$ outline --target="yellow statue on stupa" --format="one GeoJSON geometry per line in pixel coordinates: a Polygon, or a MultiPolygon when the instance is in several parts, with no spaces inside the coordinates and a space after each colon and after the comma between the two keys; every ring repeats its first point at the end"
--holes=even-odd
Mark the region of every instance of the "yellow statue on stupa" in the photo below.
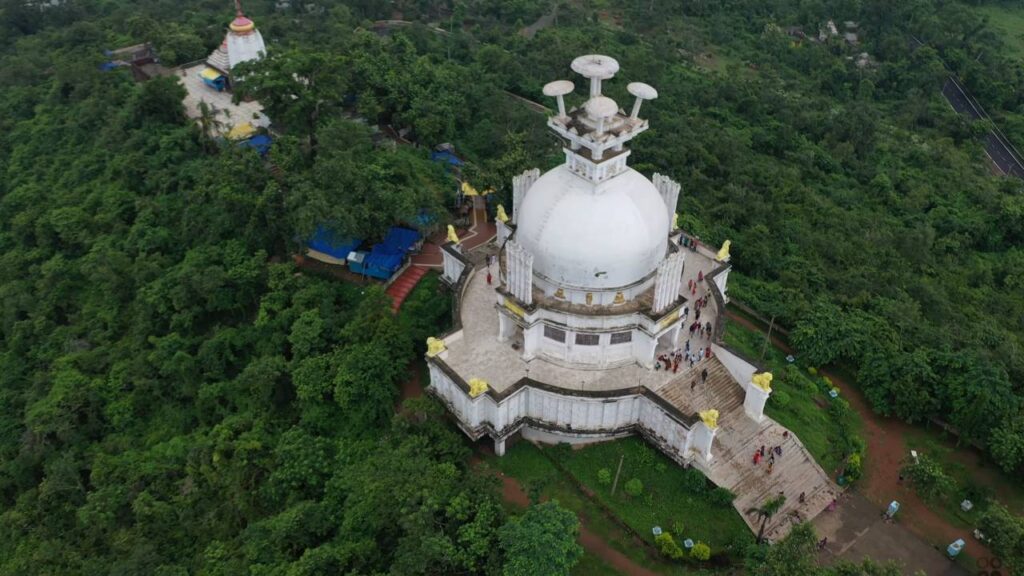
{"type": "Polygon", "coordinates": [[[427,357],[434,357],[446,350],[446,347],[444,341],[434,337],[428,337],[426,341],[427,345],[427,357]]]}
{"type": "Polygon", "coordinates": [[[710,429],[715,430],[718,426],[719,411],[713,409],[703,411],[699,411],[699,415],[704,424],[710,429]]]}
{"type": "Polygon", "coordinates": [[[486,392],[489,387],[488,383],[484,380],[479,378],[473,378],[468,382],[470,389],[469,394],[471,398],[475,398],[486,392]]]}
{"type": "Polygon", "coordinates": [[[771,392],[771,383],[774,376],[769,372],[752,375],[752,383],[766,392],[771,392]]]}
{"type": "Polygon", "coordinates": [[[730,257],[730,253],[731,241],[727,239],[724,242],[716,257],[717,261],[727,261],[730,257]]]}

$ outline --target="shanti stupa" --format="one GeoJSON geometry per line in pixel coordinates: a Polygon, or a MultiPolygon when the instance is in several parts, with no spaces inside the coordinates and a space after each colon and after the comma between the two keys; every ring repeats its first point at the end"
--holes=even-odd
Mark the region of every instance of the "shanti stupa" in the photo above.
{"type": "Polygon", "coordinates": [[[771,376],[721,344],[730,263],[727,243],[719,252],[709,250],[675,228],[679,184],[659,173],[648,178],[630,167],[628,142],[648,129],[648,121],[640,117],[641,103],[658,97],[655,88],[637,81],[626,86],[635,99],[629,114],[601,90],[617,74],[620,65],[609,56],[587,55],[575,59],[570,68],[588,80],[583,104],[567,110],[566,99],[574,96],[574,83],[563,79],[544,86],[545,95],[557,98],[558,110],[546,123],[562,140],[566,162],[542,174],[534,168],[514,178],[511,219],[499,208],[496,263],[484,252],[465,252],[456,241],[443,246],[444,280],[455,291],[456,327],[449,333],[428,342],[427,360],[431,376],[430,392],[445,403],[464,432],[473,440],[488,436],[501,456],[508,441],[520,438],[541,442],[587,443],[638,433],[680,465],[697,467],[714,482],[738,494],[734,505],[753,530],[759,520],[746,512],[782,491],[787,503],[769,522],[768,538],[782,537],[795,521],[812,519],[834,499],[835,487],[794,435],[763,414],[771,389],[771,376]],[[772,474],[750,463],[754,450],[762,445],[784,447],[772,474]],[[684,355],[676,370],[665,369],[664,356],[684,355]]]}

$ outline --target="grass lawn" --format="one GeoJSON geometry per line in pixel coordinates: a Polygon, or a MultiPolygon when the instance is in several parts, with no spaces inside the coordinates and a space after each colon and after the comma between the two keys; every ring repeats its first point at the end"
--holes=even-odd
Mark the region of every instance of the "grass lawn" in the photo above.
{"type": "Polygon", "coordinates": [[[576,450],[548,449],[570,473],[629,526],[645,537],[653,540],[652,529],[656,525],[671,533],[680,542],[687,538],[709,544],[714,554],[728,554],[737,559],[753,537],[745,524],[728,500],[714,500],[712,492],[715,487],[696,470],[684,470],[640,439],[634,437],[593,445],[576,450]],[[611,494],[611,485],[599,482],[599,471],[606,468],[613,477],[621,457],[624,463],[615,495],[611,494]],[[644,487],[639,496],[630,496],[625,489],[626,482],[638,478],[644,487]]]}
{"type": "MultiPolygon", "coordinates": [[[[597,535],[612,548],[622,553],[638,564],[667,576],[679,576],[696,573],[695,568],[686,565],[669,563],[652,554],[645,548],[640,546],[617,524],[605,515],[603,511],[580,492],[576,486],[555,467],[539,448],[525,441],[520,441],[508,449],[504,458],[490,457],[487,464],[518,480],[528,492],[532,489],[538,490],[543,499],[554,499],[567,508],[574,511],[589,530],[597,535]]],[[[615,574],[616,572],[588,553],[575,569],[573,574],[615,574]]],[[[719,570],[709,569],[700,573],[722,575],[734,573],[727,569],[719,570]]],[[[735,517],[735,522],[746,532],[742,521],[730,506],[729,510],[735,517]]],[[[512,507],[511,513],[519,512],[512,507]]],[[[543,450],[558,450],[550,447],[543,450]]]]}
{"type": "Polygon", "coordinates": [[[987,4],[973,7],[975,11],[987,16],[989,26],[1001,36],[1006,44],[1010,54],[1020,60],[1024,60],[1024,9],[1020,5],[1014,6],[999,4],[987,4]]]}
{"type": "MultiPolygon", "coordinates": [[[[831,474],[840,468],[846,455],[845,434],[861,436],[862,422],[854,410],[847,410],[844,417],[837,420],[827,408],[831,399],[823,392],[823,378],[812,375],[802,368],[785,360],[786,354],[773,346],[768,346],[762,364],[773,373],[772,387],[774,391],[766,408],[766,414],[796,434],[824,470],[831,474]]],[[[764,341],[764,335],[730,321],[726,326],[725,341],[726,345],[755,360],[760,357],[764,341]]]]}

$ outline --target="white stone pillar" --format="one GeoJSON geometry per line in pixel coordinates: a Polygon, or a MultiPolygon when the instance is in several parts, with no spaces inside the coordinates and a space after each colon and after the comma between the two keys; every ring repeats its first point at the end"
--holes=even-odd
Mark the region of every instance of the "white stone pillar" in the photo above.
{"type": "Polygon", "coordinates": [[[763,419],[764,408],[769,397],[770,393],[751,383],[748,382],[744,404],[744,410],[748,416],[757,422],[761,422],[763,419]]]}
{"type": "Polygon", "coordinates": [[[454,285],[459,279],[465,267],[464,263],[451,253],[449,250],[461,253],[461,248],[456,244],[442,246],[441,250],[443,261],[443,270],[442,279],[446,281],[449,285],[454,285]]]}
{"type": "Polygon", "coordinates": [[[655,284],[652,311],[656,314],[661,313],[677,300],[680,294],[683,268],[685,258],[682,252],[678,251],[673,253],[659,264],[655,284]]]}
{"type": "Polygon", "coordinates": [[[497,245],[500,249],[504,245],[509,236],[511,232],[510,228],[508,227],[506,223],[499,220],[495,220],[496,230],[496,235],[497,245]]]}
{"type": "Polygon", "coordinates": [[[729,301],[727,294],[727,280],[729,273],[731,270],[731,265],[715,276],[714,281],[720,292],[722,294],[724,303],[728,303],[729,301]]]}
{"type": "Polygon", "coordinates": [[[646,334],[638,330],[634,330],[633,335],[635,350],[634,359],[645,367],[650,369],[654,367],[654,359],[657,346],[657,338],[646,334]]]}
{"type": "Polygon", "coordinates": [[[666,207],[668,217],[671,224],[677,209],[677,204],[681,186],[670,178],[659,173],[655,173],[652,180],[655,186],[658,190],[666,207]]]}
{"type": "Polygon", "coordinates": [[[713,458],[712,451],[712,446],[714,438],[717,432],[717,427],[711,428],[702,421],[698,421],[696,425],[691,430],[691,437],[690,446],[698,455],[703,461],[705,465],[710,465],[713,458]]]}
{"type": "Polygon", "coordinates": [[[524,339],[522,359],[528,361],[536,357],[539,348],[543,337],[543,324],[538,322],[528,329],[524,329],[524,339]]]}
{"type": "Polygon", "coordinates": [[[505,248],[507,277],[507,290],[519,301],[527,305],[532,304],[532,272],[533,256],[513,240],[509,240],[505,248]]]}
{"type": "Polygon", "coordinates": [[[746,393],[744,403],[744,410],[746,414],[756,422],[762,422],[764,415],[764,409],[771,392],[770,384],[773,376],[769,373],[759,373],[752,376],[751,381],[746,384],[746,393]]]}
{"type": "Polygon", "coordinates": [[[500,457],[505,455],[506,442],[505,439],[494,439],[494,450],[496,455],[500,457]]]}
{"type": "Polygon", "coordinates": [[[511,219],[513,223],[518,223],[518,218],[522,201],[524,200],[529,189],[539,177],[540,173],[539,169],[535,169],[525,171],[519,175],[513,177],[513,213],[511,219]]]}
{"type": "Polygon", "coordinates": [[[500,311],[497,312],[499,323],[498,341],[503,343],[508,341],[514,332],[514,322],[504,313],[500,311]]]}

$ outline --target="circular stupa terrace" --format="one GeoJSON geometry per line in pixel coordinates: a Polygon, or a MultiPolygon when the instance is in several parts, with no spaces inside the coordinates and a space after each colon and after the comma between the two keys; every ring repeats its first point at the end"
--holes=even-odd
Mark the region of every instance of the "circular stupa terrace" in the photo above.
{"type": "MultiPolygon", "coordinates": [[[[495,337],[498,332],[498,317],[496,313],[495,285],[488,285],[485,253],[469,254],[470,259],[480,261],[469,274],[459,298],[459,328],[442,338],[447,349],[441,357],[451,369],[464,376],[482,379],[497,393],[502,393],[525,379],[572,391],[607,391],[632,388],[642,385],[654,389],[669,381],[686,375],[683,366],[677,374],[645,367],[631,361],[618,366],[589,368],[564,363],[555,358],[538,356],[530,360],[523,360],[521,338],[502,343],[495,337]]],[[[701,312],[701,323],[711,322],[712,326],[720,326],[718,306],[723,303],[721,293],[716,297],[712,273],[724,266],[708,248],[702,247],[695,251],[684,248],[687,259],[682,285],[683,306],[689,310],[684,322],[687,326],[693,321],[695,300],[709,293],[708,304],[701,312]],[[698,283],[697,293],[692,296],[686,289],[690,281],[698,283]]],[[[564,312],[571,316],[620,315],[627,312],[644,314],[644,306],[649,307],[649,296],[627,302],[620,306],[573,304],[546,296],[534,286],[535,304],[564,312]]],[[[691,339],[691,348],[701,350],[713,344],[714,336],[703,337],[698,334],[691,339]]],[[[676,346],[660,345],[654,357],[669,352],[676,346]]],[[[498,265],[491,267],[492,279],[504,277],[498,265]]],[[[680,338],[680,346],[688,338],[685,332],[680,338]]]]}

